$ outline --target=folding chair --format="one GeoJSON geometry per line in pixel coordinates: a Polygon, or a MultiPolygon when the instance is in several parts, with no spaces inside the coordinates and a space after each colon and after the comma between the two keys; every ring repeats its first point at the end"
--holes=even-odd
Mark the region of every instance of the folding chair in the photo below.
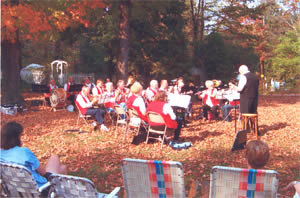
{"type": "Polygon", "coordinates": [[[87,120],[93,116],[89,115],[83,115],[80,110],[76,101],[75,103],[78,113],[78,117],[76,125],[78,125],[79,120],[80,118],[84,120],[85,124],[88,125],[88,124],[87,120]]]}
{"type": "Polygon", "coordinates": [[[110,194],[105,194],[97,192],[94,183],[90,180],[86,178],[73,176],[57,174],[51,174],[50,178],[51,184],[53,187],[53,191],[54,197],[63,197],[67,198],[71,197],[76,198],[86,197],[93,198],[117,198],[119,195],[120,187],[116,187],[110,194]]]}
{"type": "Polygon", "coordinates": [[[139,116],[138,112],[133,108],[128,108],[129,120],[127,128],[127,130],[130,129],[134,129],[136,131],[136,135],[138,135],[141,127],[147,128],[143,123],[142,119],[139,116]]]}
{"type": "Polygon", "coordinates": [[[120,106],[119,105],[115,105],[114,108],[117,115],[116,125],[116,129],[117,129],[118,125],[123,125],[123,126],[125,125],[124,135],[126,135],[127,126],[128,122],[128,116],[124,109],[120,106]]]}
{"type": "Polygon", "coordinates": [[[273,197],[277,197],[278,185],[279,181],[277,172],[273,170],[247,169],[229,167],[217,166],[213,166],[212,170],[210,182],[210,198],[219,198],[228,197],[232,198],[249,197],[262,198],[273,197]]]}
{"type": "Polygon", "coordinates": [[[1,180],[1,186],[4,193],[5,194],[9,197],[43,197],[42,192],[50,186],[50,182],[48,182],[39,188],[38,187],[30,171],[25,167],[21,165],[14,164],[7,162],[0,162],[1,180]]]}
{"type": "Polygon", "coordinates": [[[137,159],[129,159],[127,158],[122,160],[122,169],[123,181],[126,194],[126,198],[130,198],[157,197],[175,197],[182,198],[186,197],[185,191],[184,180],[184,173],[182,165],[180,162],[166,161],[143,160],[137,159]]]}
{"type": "Polygon", "coordinates": [[[166,137],[166,135],[167,127],[163,118],[159,113],[149,111],[148,113],[147,111],[147,116],[149,123],[147,136],[146,143],[148,143],[149,138],[154,139],[161,141],[161,148],[162,148],[164,141],[166,137]],[[150,137],[150,133],[158,134],[163,136],[162,139],[159,135],[158,139],[157,137],[150,137]],[[153,125],[150,123],[157,123],[157,125],[153,125]]]}

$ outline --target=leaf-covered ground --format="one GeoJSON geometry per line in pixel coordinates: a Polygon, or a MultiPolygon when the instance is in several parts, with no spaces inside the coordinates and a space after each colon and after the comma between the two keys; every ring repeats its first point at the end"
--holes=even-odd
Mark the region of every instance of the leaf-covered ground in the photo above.
{"type": "MultiPolygon", "coordinates": [[[[182,129],[181,137],[186,141],[191,141],[194,145],[186,150],[176,151],[165,145],[160,150],[160,143],[154,142],[147,144],[143,142],[137,145],[131,144],[132,135],[125,140],[121,128],[116,129],[108,123],[110,132],[95,131],[86,133],[64,132],[69,129],[77,129],[84,124],[82,120],[76,127],[77,113],[71,113],[64,110],[55,112],[43,107],[33,107],[26,112],[12,116],[1,114],[1,126],[9,121],[16,121],[24,125],[24,133],[22,137],[23,145],[30,148],[37,156],[44,165],[51,154],[59,154],[63,163],[67,164],[70,174],[89,178],[96,184],[98,191],[108,192],[117,186],[123,186],[121,167],[122,158],[131,158],[180,161],[183,165],[187,190],[189,189],[191,178],[196,179],[201,183],[208,180],[212,166],[219,165],[247,168],[244,151],[230,152],[235,135],[234,128],[234,122],[212,121],[201,121],[191,118],[187,127],[182,129]]],[[[264,135],[260,138],[270,146],[271,157],[266,167],[268,169],[273,169],[279,171],[280,186],[279,193],[284,197],[290,197],[293,193],[280,190],[291,181],[300,179],[300,98],[296,96],[260,96],[258,109],[259,115],[259,129],[264,135]]],[[[37,94],[27,93],[23,95],[27,102],[42,98],[37,94]]],[[[196,101],[192,108],[197,112],[199,105],[196,101]]],[[[250,135],[248,139],[255,139],[250,135]]]]}

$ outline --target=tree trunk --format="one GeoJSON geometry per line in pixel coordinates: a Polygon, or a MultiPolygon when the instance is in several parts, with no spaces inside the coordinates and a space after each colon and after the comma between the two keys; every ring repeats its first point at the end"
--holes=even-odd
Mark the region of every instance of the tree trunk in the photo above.
{"type": "Polygon", "coordinates": [[[128,0],[124,0],[120,2],[119,10],[120,10],[119,32],[120,48],[117,64],[116,64],[120,79],[127,80],[128,72],[128,66],[129,46],[129,25],[130,5],[130,1],[128,0]]]}
{"type": "Polygon", "coordinates": [[[18,38],[15,38],[17,39],[13,42],[7,40],[3,40],[1,43],[2,47],[1,48],[1,104],[10,104],[21,103],[22,101],[20,86],[20,79],[21,57],[21,48],[20,43],[18,38]]]}

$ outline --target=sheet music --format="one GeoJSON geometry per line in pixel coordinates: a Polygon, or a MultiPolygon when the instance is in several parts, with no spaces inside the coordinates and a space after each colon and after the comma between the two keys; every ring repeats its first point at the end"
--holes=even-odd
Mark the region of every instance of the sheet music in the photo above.
{"type": "Polygon", "coordinates": [[[170,94],[172,93],[168,94],[168,103],[172,106],[180,107],[183,108],[187,109],[191,99],[191,97],[192,96],[188,95],[170,94]]]}
{"type": "Polygon", "coordinates": [[[237,93],[228,94],[224,95],[226,94],[222,95],[229,101],[240,100],[240,93],[235,92],[237,93]]]}
{"type": "Polygon", "coordinates": [[[98,100],[98,104],[102,104],[110,102],[114,102],[114,97],[111,96],[106,94],[103,94],[102,96],[101,94],[98,100]]]}

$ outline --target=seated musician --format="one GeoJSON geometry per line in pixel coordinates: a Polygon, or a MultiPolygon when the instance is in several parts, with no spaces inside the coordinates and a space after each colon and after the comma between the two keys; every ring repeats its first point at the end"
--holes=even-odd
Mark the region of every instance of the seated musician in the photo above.
{"type": "MultiPolygon", "coordinates": [[[[239,108],[239,100],[236,101],[232,100],[233,101],[228,101],[228,103],[227,103],[221,107],[222,112],[222,116],[224,120],[229,122],[231,121],[231,117],[229,116],[228,115],[231,109],[238,108],[239,108]]],[[[235,94],[238,94],[237,90],[233,88],[232,84],[234,83],[234,80],[229,83],[229,90],[224,93],[228,94],[233,95],[235,94]]]]}
{"type": "Polygon", "coordinates": [[[74,101],[74,97],[75,97],[73,93],[69,92],[70,86],[74,84],[73,79],[73,78],[74,77],[70,76],[69,75],[68,82],[64,84],[64,89],[67,93],[67,98],[68,100],[73,102],[74,101]]]}
{"type": "Polygon", "coordinates": [[[173,93],[176,94],[182,94],[183,92],[183,90],[182,90],[184,86],[184,81],[182,77],[179,77],[176,82],[176,85],[174,86],[173,93]]]}
{"type": "Polygon", "coordinates": [[[105,84],[106,90],[106,92],[104,92],[104,96],[108,98],[109,100],[104,104],[108,112],[114,112],[115,98],[114,87],[112,82],[108,82],[105,84]]]}
{"type": "Polygon", "coordinates": [[[44,93],[45,100],[46,100],[48,105],[50,105],[50,98],[49,98],[51,94],[51,91],[58,88],[56,85],[55,81],[52,77],[50,80],[50,81],[49,85],[48,83],[49,93],[44,93]]]}
{"type": "Polygon", "coordinates": [[[137,112],[139,116],[143,121],[147,122],[146,111],[146,106],[144,100],[141,95],[142,95],[142,92],[143,88],[141,84],[139,82],[135,81],[131,87],[130,89],[131,93],[131,96],[127,98],[127,100],[126,104],[127,108],[134,108],[137,112]]]}
{"type": "Polygon", "coordinates": [[[208,111],[211,111],[215,118],[218,118],[218,114],[217,109],[218,111],[218,105],[219,103],[217,99],[216,98],[217,90],[218,89],[214,88],[214,84],[213,81],[209,80],[208,79],[205,83],[207,89],[198,97],[203,99],[203,105],[202,107],[203,111],[203,115],[206,120],[208,119],[208,111]]]}
{"type": "Polygon", "coordinates": [[[115,90],[115,100],[116,104],[120,105],[125,111],[127,111],[126,106],[126,98],[128,94],[129,91],[126,87],[125,89],[125,84],[124,80],[118,80],[117,84],[117,88],[115,90]]]}
{"type": "Polygon", "coordinates": [[[104,92],[103,84],[103,80],[99,78],[96,82],[96,86],[93,87],[92,92],[93,96],[101,96],[104,92]]]}
{"type": "Polygon", "coordinates": [[[146,90],[145,94],[145,98],[146,98],[148,103],[152,101],[153,101],[154,97],[156,94],[158,90],[158,81],[156,80],[152,80],[150,81],[150,85],[146,90]]]}
{"type": "Polygon", "coordinates": [[[92,83],[88,77],[85,77],[83,85],[87,86],[87,88],[88,86],[91,91],[92,89],[95,85],[96,84],[92,83]]]}
{"type": "MultiPolygon", "coordinates": [[[[165,122],[167,127],[170,129],[175,129],[174,137],[173,139],[174,141],[178,141],[180,134],[182,124],[180,120],[176,120],[176,116],[171,106],[166,102],[168,97],[165,91],[160,91],[162,90],[158,91],[155,97],[153,102],[151,102],[147,108],[147,112],[151,111],[154,112],[159,113],[163,118],[165,122]]],[[[149,125],[158,125],[155,123],[150,123],[149,121],[149,125]]]]}
{"type": "Polygon", "coordinates": [[[98,98],[96,97],[95,96],[91,102],[89,98],[90,89],[86,86],[84,85],[82,88],[82,90],[78,95],[76,99],[76,104],[83,115],[91,115],[95,116],[96,120],[99,125],[101,130],[104,131],[108,131],[109,129],[104,125],[104,121],[105,111],[104,109],[96,108],[97,109],[92,108],[93,104],[94,104],[98,102],[98,98]]]}
{"type": "Polygon", "coordinates": [[[165,79],[163,79],[162,81],[161,79],[160,86],[159,90],[164,91],[167,93],[169,92],[168,87],[168,81],[165,79]]]}

